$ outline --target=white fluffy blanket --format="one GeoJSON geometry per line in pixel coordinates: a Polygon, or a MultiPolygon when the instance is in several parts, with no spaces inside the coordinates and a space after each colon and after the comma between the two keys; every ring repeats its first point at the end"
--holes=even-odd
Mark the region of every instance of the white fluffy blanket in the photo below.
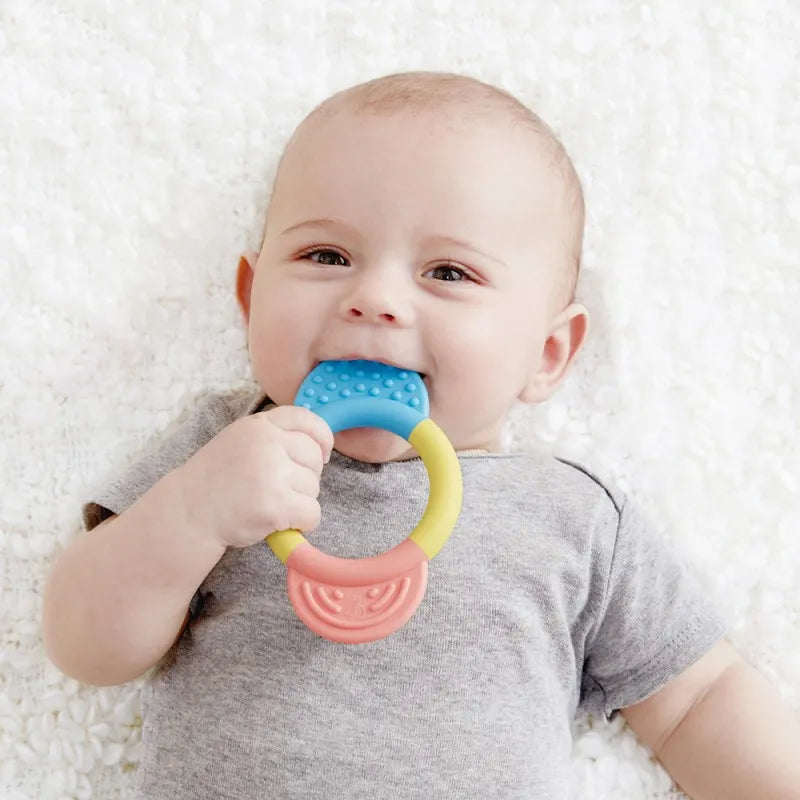
{"type": "MultiPolygon", "coordinates": [[[[5,0],[0,7],[0,213],[1,292],[0,455],[0,798],[126,798],[140,748],[139,683],[100,691],[63,678],[45,659],[38,626],[44,577],[55,554],[80,531],[79,506],[106,473],[122,467],[206,387],[232,387],[249,381],[244,328],[234,301],[234,274],[238,252],[257,246],[270,181],[284,139],[311,106],[339,88],[388,72],[418,68],[463,71],[510,89],[540,112],[563,138],[585,183],[589,211],[585,269],[578,293],[592,313],[591,341],[563,389],[547,405],[515,413],[508,435],[520,447],[546,447],[594,465],[624,486],[649,509],[729,612],[734,643],[776,684],[790,707],[800,708],[800,540],[798,414],[800,407],[800,264],[800,113],[798,109],[800,17],[792,0],[746,0],[730,3],[438,0],[311,0],[158,2],[151,0],[5,0]]],[[[677,797],[670,781],[622,723],[576,722],[574,761],[586,799],[677,797]]]]}

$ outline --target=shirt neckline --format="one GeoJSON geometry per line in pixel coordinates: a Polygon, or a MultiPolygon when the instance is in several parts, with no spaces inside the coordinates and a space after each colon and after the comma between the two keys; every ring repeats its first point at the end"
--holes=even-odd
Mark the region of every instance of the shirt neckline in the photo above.
{"type": "MultiPolygon", "coordinates": [[[[459,460],[466,459],[472,460],[513,458],[522,457],[529,455],[522,451],[503,452],[471,451],[455,452],[459,460]]],[[[406,463],[419,462],[423,459],[419,456],[413,456],[402,461],[370,462],[359,461],[343,454],[334,449],[331,457],[348,461],[352,463],[365,464],[376,466],[398,465],[406,463]]],[[[266,410],[276,404],[264,392],[259,392],[248,408],[247,414],[253,414],[266,410]]]]}

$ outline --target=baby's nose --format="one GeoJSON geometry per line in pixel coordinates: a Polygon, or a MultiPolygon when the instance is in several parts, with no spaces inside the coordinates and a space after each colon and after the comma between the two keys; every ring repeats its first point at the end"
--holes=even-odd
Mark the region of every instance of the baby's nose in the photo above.
{"type": "Polygon", "coordinates": [[[342,299],[340,311],[350,321],[358,321],[375,324],[389,324],[402,326],[410,324],[413,316],[411,292],[404,282],[391,280],[385,275],[376,275],[364,276],[351,283],[342,299]]]}
{"type": "Polygon", "coordinates": [[[390,322],[395,322],[397,318],[394,314],[387,312],[379,312],[376,314],[371,314],[369,311],[365,312],[354,306],[349,309],[348,314],[351,318],[368,317],[374,316],[380,320],[390,322]]]}

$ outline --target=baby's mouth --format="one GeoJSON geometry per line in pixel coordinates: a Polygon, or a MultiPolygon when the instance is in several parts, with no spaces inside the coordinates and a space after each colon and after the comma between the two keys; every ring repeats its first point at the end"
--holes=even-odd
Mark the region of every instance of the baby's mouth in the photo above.
{"type": "MultiPolygon", "coordinates": [[[[430,394],[431,382],[427,373],[396,363],[376,359],[381,363],[388,365],[407,372],[418,374],[430,394]]],[[[340,361],[373,360],[360,355],[350,354],[346,356],[340,356],[335,359],[340,361]]],[[[317,360],[314,364],[314,369],[321,362],[317,360]]]]}
{"type": "MultiPolygon", "coordinates": [[[[366,360],[367,361],[374,360],[382,364],[393,367],[400,370],[404,370],[408,372],[418,373],[423,380],[428,374],[395,362],[381,359],[372,359],[357,355],[349,355],[347,356],[341,357],[337,360],[346,361],[366,360]]],[[[318,360],[314,366],[320,363],[318,360]]]]}

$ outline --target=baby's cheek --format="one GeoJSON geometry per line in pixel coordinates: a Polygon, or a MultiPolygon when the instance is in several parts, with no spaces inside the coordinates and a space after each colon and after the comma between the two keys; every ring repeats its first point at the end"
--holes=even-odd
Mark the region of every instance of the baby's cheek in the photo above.
{"type": "Polygon", "coordinates": [[[459,370],[437,380],[429,393],[431,408],[431,416],[435,418],[437,414],[444,423],[450,426],[454,426],[460,430],[464,428],[464,423],[473,419],[476,413],[480,414],[479,407],[483,403],[480,384],[474,373],[459,370]]]}
{"type": "Polygon", "coordinates": [[[512,358],[509,353],[476,348],[470,353],[469,360],[459,372],[453,386],[452,396],[447,399],[449,412],[459,424],[472,431],[481,430],[496,423],[506,412],[518,390],[518,376],[513,376],[512,358]]]}
{"type": "Polygon", "coordinates": [[[294,373],[303,370],[304,364],[293,337],[290,315],[272,315],[268,320],[252,318],[249,333],[249,349],[252,371],[261,388],[279,405],[291,404],[302,377],[294,373]]]}
{"type": "Polygon", "coordinates": [[[273,330],[285,326],[298,317],[300,304],[296,293],[291,293],[280,284],[271,285],[265,282],[261,287],[254,301],[253,314],[257,319],[260,327],[273,330]]]}

